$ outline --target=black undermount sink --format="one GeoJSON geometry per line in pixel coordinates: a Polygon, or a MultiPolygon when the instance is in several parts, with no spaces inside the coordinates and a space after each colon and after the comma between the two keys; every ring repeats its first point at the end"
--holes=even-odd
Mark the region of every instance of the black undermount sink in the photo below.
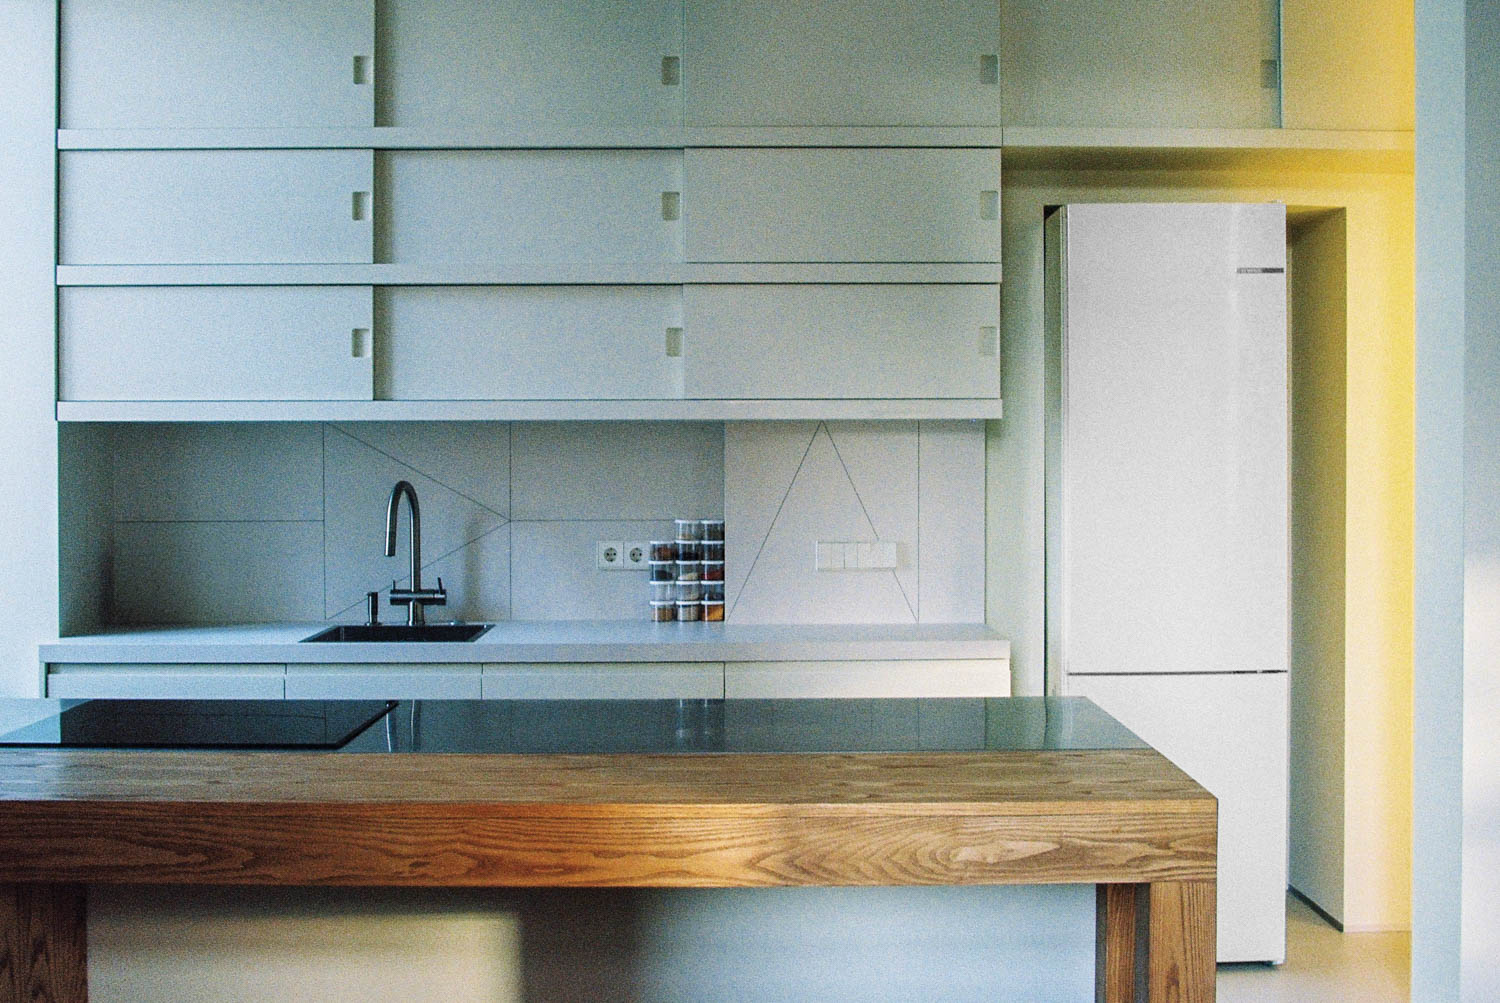
{"type": "Polygon", "coordinates": [[[372,624],[340,625],[329,628],[303,639],[303,642],[461,642],[472,641],[490,628],[492,624],[472,624],[451,623],[412,626],[404,624],[372,624]]]}

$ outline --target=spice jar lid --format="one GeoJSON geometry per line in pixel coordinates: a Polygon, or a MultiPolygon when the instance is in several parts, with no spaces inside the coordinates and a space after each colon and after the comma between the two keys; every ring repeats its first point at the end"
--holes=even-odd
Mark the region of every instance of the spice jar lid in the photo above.
{"type": "Polygon", "coordinates": [[[653,607],[674,606],[677,601],[672,599],[662,600],[657,600],[653,599],[648,602],[653,607]]]}

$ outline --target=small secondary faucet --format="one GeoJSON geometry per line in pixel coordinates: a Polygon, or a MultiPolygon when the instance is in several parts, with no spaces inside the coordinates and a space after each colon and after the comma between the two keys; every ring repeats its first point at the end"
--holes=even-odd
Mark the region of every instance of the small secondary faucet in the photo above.
{"type": "Polygon", "coordinates": [[[418,626],[425,624],[425,605],[446,605],[447,597],[440,576],[436,589],[423,589],[421,581],[420,508],[415,488],[408,482],[402,479],[394,486],[388,503],[386,525],[385,556],[395,556],[400,502],[403,496],[407,499],[410,515],[410,588],[400,590],[393,580],[389,602],[393,605],[407,605],[407,625],[418,626]]]}

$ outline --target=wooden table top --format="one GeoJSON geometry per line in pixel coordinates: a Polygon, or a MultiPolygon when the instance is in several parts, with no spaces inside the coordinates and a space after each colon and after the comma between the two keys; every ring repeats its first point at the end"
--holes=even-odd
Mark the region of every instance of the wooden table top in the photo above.
{"type": "Polygon", "coordinates": [[[1217,804],[1210,794],[1151,749],[869,753],[602,755],[331,754],[19,749],[0,751],[0,881],[406,885],[617,885],[964,884],[1212,880],[1214,874],[1217,804]]]}

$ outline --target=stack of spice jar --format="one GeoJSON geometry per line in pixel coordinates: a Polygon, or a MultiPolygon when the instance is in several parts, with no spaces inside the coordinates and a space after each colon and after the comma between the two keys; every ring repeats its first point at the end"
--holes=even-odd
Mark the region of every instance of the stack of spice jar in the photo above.
{"type": "Polygon", "coordinates": [[[657,622],[724,621],[724,521],[720,519],[676,519],[676,539],[649,542],[649,578],[651,619],[657,622]]]}

